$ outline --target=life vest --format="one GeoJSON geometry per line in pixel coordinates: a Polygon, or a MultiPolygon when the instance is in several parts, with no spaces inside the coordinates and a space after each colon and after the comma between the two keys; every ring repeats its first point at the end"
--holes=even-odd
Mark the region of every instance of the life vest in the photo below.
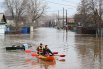
{"type": "Polygon", "coordinates": [[[39,52],[37,53],[43,53],[43,48],[39,47],[38,47],[37,51],[39,52]]]}

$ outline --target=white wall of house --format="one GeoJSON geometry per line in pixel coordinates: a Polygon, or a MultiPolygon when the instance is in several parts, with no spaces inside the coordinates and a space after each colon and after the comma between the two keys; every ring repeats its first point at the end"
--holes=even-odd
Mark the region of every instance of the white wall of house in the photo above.
{"type": "Polygon", "coordinates": [[[14,21],[12,20],[7,20],[7,25],[10,25],[15,26],[14,21]]]}
{"type": "Polygon", "coordinates": [[[4,34],[6,29],[5,23],[4,25],[0,25],[0,34],[4,34]]]}

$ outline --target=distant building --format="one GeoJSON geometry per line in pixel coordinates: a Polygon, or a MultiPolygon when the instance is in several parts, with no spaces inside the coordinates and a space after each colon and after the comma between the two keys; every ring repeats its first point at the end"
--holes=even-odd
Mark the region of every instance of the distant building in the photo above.
{"type": "Polygon", "coordinates": [[[57,26],[60,27],[66,26],[66,24],[69,26],[74,26],[75,23],[74,18],[67,18],[67,24],[66,22],[66,18],[64,18],[64,25],[63,22],[63,18],[59,18],[58,20],[57,18],[57,26]]]}
{"type": "Polygon", "coordinates": [[[15,26],[14,21],[12,17],[13,16],[6,16],[7,24],[8,25],[15,26]]]}
{"type": "Polygon", "coordinates": [[[4,14],[2,13],[0,13],[0,34],[4,34],[6,30],[6,19],[4,14]]]}
{"type": "Polygon", "coordinates": [[[74,18],[67,18],[68,27],[69,29],[73,29],[76,25],[74,18]]]}
{"type": "Polygon", "coordinates": [[[74,23],[74,21],[75,23],[74,18],[67,18],[67,22],[70,23],[74,23]]]}
{"type": "MultiPolygon", "coordinates": [[[[15,27],[16,25],[14,21],[14,18],[11,16],[5,16],[7,21],[7,25],[10,26],[8,25],[15,27]]],[[[23,16],[19,21],[19,24],[17,25],[22,26],[24,25],[24,21],[23,16]]]]}

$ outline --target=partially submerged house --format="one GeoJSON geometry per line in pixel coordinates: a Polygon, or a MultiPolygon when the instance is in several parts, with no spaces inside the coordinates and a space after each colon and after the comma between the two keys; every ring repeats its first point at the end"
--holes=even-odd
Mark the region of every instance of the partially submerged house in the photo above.
{"type": "Polygon", "coordinates": [[[26,24],[25,17],[21,17],[21,18],[18,22],[18,28],[16,30],[16,24],[14,18],[11,16],[6,16],[7,24],[6,23],[7,27],[6,33],[9,34],[20,34],[21,33],[26,34],[30,33],[30,28],[28,24],[30,23],[26,24]]]}
{"type": "Polygon", "coordinates": [[[6,19],[4,14],[2,13],[0,13],[0,34],[5,34],[6,28],[6,19]]]}

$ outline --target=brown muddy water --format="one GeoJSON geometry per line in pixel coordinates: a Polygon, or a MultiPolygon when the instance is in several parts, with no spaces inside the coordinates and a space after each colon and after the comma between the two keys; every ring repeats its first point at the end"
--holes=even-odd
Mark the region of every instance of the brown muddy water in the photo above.
{"type": "Polygon", "coordinates": [[[65,30],[59,30],[52,28],[37,28],[39,29],[35,29],[30,35],[28,34],[18,34],[12,35],[14,34],[4,35],[0,34],[0,69],[103,69],[103,51],[103,47],[102,39],[99,39],[97,38],[93,35],[87,35],[75,34],[75,32],[68,31],[67,34],[65,30]],[[28,54],[23,51],[18,50],[16,51],[6,51],[4,47],[11,46],[14,44],[22,44],[24,43],[28,43],[32,45],[32,48],[29,48],[33,51],[35,51],[37,46],[40,44],[38,43],[43,43],[45,45],[47,44],[50,49],[54,52],[58,52],[58,56],[55,56],[56,60],[53,62],[49,62],[41,60],[31,56],[31,53],[28,54]],[[65,54],[67,56],[63,57],[60,57],[61,54],[65,54]],[[59,61],[62,59],[64,59],[64,61],[59,61]]]}

